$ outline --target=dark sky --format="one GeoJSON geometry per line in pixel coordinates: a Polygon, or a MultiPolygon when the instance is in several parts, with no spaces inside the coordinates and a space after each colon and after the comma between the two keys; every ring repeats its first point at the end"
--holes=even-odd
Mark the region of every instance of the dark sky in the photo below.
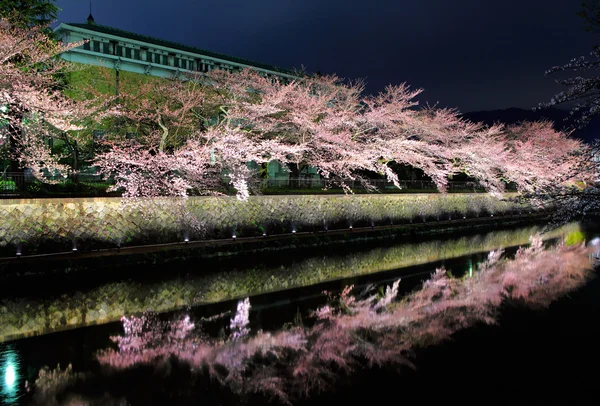
{"type": "MultiPolygon", "coordinates": [[[[97,23],[230,55],[288,68],[306,67],[309,72],[335,73],[344,78],[365,78],[368,92],[377,92],[389,84],[407,83],[413,87],[425,89],[421,102],[459,108],[462,112],[512,107],[532,108],[561,89],[544,71],[554,65],[566,63],[572,58],[589,53],[593,45],[600,42],[600,35],[585,32],[582,19],[575,15],[581,5],[579,0],[366,0],[214,0],[210,1],[156,0],[97,0],[92,3],[94,17],[97,23]]],[[[58,0],[57,5],[64,10],[59,15],[59,22],[85,22],[89,12],[89,0],[58,0]]]]}

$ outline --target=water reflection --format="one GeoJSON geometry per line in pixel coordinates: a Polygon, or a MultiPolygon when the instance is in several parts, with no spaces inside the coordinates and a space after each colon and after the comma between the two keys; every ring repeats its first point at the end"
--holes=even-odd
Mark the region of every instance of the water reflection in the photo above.
{"type": "Polygon", "coordinates": [[[2,378],[0,384],[0,401],[4,404],[13,405],[11,404],[16,404],[20,396],[20,392],[19,388],[21,383],[20,368],[20,360],[17,352],[12,345],[0,346],[0,375],[2,378]]]}
{"type": "MultiPolygon", "coordinates": [[[[45,386],[35,386],[31,392],[40,399],[37,404],[49,404],[57,393],[61,399],[72,395],[83,403],[101,388],[106,394],[100,405],[114,400],[114,404],[196,404],[210,396],[215,396],[213,404],[231,404],[238,399],[222,398],[224,392],[204,392],[204,382],[222,383],[228,393],[241,394],[288,379],[290,387],[304,388],[322,376],[331,376],[329,369],[331,362],[353,361],[355,355],[374,363],[404,362],[404,357],[416,344],[441,342],[455,331],[480,322],[490,322],[498,305],[509,295],[534,305],[547,303],[585,283],[588,255],[598,255],[597,250],[585,250],[579,244],[557,251],[532,253],[517,260],[498,262],[498,251],[477,254],[448,265],[454,276],[439,274],[421,288],[413,290],[409,275],[403,274],[400,287],[392,285],[400,275],[387,272],[389,279],[373,281],[374,276],[362,275],[354,281],[356,296],[336,295],[333,301],[321,294],[317,306],[305,306],[318,316],[302,322],[303,312],[295,292],[270,293],[266,300],[273,308],[269,311],[263,306],[264,325],[253,324],[251,312],[259,309],[259,298],[253,297],[251,311],[249,302],[221,314],[209,312],[205,318],[193,313],[169,315],[167,319],[154,316],[132,317],[123,320],[125,334],[110,337],[119,347],[107,344],[85,349],[87,363],[76,362],[82,351],[72,349],[77,341],[76,331],[62,334],[62,340],[53,335],[20,341],[18,349],[30,370],[31,348],[52,348],[51,359],[43,362],[53,367],[57,364],[58,342],[68,342],[67,360],[60,359],[61,366],[73,361],[74,367],[52,375],[61,378],[48,383],[59,391],[45,393],[45,386]],[[397,295],[402,298],[407,282],[409,299],[384,306],[378,303],[397,295]],[[89,352],[108,347],[98,358],[103,368],[89,364],[89,352]],[[226,325],[224,334],[213,334],[209,325],[226,325]],[[383,288],[380,295],[368,297],[378,288],[368,290],[366,284],[383,288]],[[247,327],[251,334],[239,340],[235,335],[247,327]],[[173,389],[152,391],[140,390],[141,386],[173,389]],[[83,380],[76,375],[85,371],[93,371],[83,380]],[[318,310],[333,306],[329,316],[318,310]],[[275,303],[275,296],[286,299],[282,304],[275,303]],[[156,359],[185,361],[164,363],[156,359]],[[285,322],[274,325],[278,316],[285,322]]],[[[99,328],[92,335],[105,337],[99,328]]],[[[82,340],[91,347],[89,337],[82,340]]],[[[434,270],[427,266],[428,275],[434,270]]],[[[410,273],[420,268],[411,267],[410,273]]]]}
{"type": "Polygon", "coordinates": [[[590,254],[590,262],[592,263],[596,263],[600,262],[600,237],[594,237],[588,244],[588,246],[593,247],[594,251],[590,254]]]}
{"type": "MultiPolygon", "coordinates": [[[[59,295],[40,292],[41,295],[0,299],[0,305],[7,310],[0,314],[0,341],[13,339],[55,331],[117,321],[125,314],[136,314],[149,310],[161,313],[196,305],[221,302],[239,298],[316,285],[331,281],[358,277],[480,253],[504,247],[528,244],[530,236],[540,231],[539,227],[521,228],[435,240],[378,244],[364,247],[356,245],[345,250],[336,248],[320,255],[274,257],[269,253],[243,258],[233,258],[223,261],[203,262],[201,273],[196,262],[193,269],[185,270],[183,263],[179,270],[170,265],[156,270],[161,278],[153,280],[144,269],[144,280],[127,279],[107,282],[84,290],[77,289],[59,295]]],[[[545,238],[555,238],[570,232],[579,232],[579,225],[573,224],[547,234],[545,238]]],[[[468,275],[473,276],[472,265],[468,275]]]]}

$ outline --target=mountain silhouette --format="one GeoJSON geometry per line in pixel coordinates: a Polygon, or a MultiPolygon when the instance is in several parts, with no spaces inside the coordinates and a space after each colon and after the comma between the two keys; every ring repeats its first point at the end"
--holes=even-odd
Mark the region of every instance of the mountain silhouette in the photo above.
{"type": "MultiPolygon", "coordinates": [[[[462,117],[474,122],[481,122],[487,125],[491,125],[495,123],[514,124],[524,121],[549,120],[554,123],[554,128],[558,130],[569,131],[576,127],[576,124],[568,112],[570,111],[553,108],[549,108],[535,111],[518,108],[510,108],[506,109],[468,112],[462,114],[462,117]]],[[[595,118],[586,126],[582,128],[575,128],[571,136],[579,139],[587,143],[591,143],[595,139],[600,137],[600,118],[595,118]]]]}

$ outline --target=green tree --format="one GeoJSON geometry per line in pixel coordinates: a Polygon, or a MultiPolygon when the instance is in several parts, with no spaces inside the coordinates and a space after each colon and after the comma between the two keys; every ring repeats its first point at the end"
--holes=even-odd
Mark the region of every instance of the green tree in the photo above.
{"type": "Polygon", "coordinates": [[[60,9],[54,4],[56,0],[0,0],[0,18],[8,20],[13,26],[24,27],[40,25],[45,26],[55,20],[60,9]]]}

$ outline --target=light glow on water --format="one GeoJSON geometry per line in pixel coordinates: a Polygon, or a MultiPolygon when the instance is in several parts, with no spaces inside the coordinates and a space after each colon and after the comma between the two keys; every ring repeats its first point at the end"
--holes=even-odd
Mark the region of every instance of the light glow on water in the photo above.
{"type": "Polygon", "coordinates": [[[6,386],[10,389],[14,384],[16,377],[14,365],[8,365],[7,369],[6,367],[5,380],[6,386]]]}
{"type": "Polygon", "coordinates": [[[19,389],[21,377],[19,375],[19,357],[17,352],[10,346],[2,347],[0,344],[0,404],[16,404],[19,396],[19,389]]]}

